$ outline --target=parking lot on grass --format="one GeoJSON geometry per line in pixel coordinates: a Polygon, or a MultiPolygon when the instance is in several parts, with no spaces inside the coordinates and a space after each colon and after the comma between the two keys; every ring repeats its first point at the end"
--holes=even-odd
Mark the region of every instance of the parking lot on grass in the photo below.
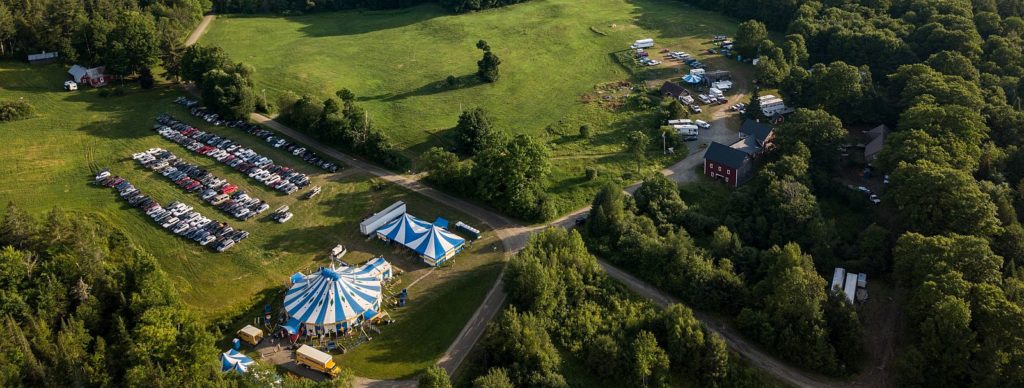
{"type": "Polygon", "coordinates": [[[485,237],[459,255],[451,267],[436,269],[410,289],[410,306],[391,312],[397,323],[340,360],[361,376],[380,378],[411,376],[436,360],[470,317],[497,276],[502,255],[496,238],[487,228],[457,210],[441,206],[417,194],[358,173],[343,170],[330,175],[235,129],[198,125],[203,130],[226,135],[312,176],[310,186],[322,186],[322,194],[310,200],[299,199],[302,191],[287,196],[262,186],[217,161],[188,152],[156,134],[151,128],[157,115],[167,112],[188,121],[187,111],[172,102],[182,93],[162,86],[148,92],[129,87],[126,96],[103,98],[94,89],[66,92],[60,87],[66,75],[59,65],[33,66],[11,62],[0,62],[0,99],[29,99],[38,112],[34,117],[0,126],[6,144],[0,148],[0,178],[9,183],[0,188],[0,203],[12,202],[36,215],[58,206],[73,211],[93,213],[121,229],[137,244],[152,253],[186,303],[200,311],[205,319],[218,319],[250,310],[261,292],[283,285],[291,273],[325,264],[330,248],[342,242],[350,249],[345,261],[359,263],[381,254],[407,273],[401,277],[405,286],[430,271],[403,248],[391,247],[358,234],[359,220],[399,199],[407,202],[410,212],[429,220],[439,215],[453,221],[464,221],[483,230],[485,237]],[[241,222],[231,219],[231,223],[251,233],[249,239],[220,255],[153,225],[151,220],[107,189],[100,189],[90,183],[98,169],[110,168],[158,202],[180,201],[212,218],[227,218],[197,197],[139,165],[130,155],[156,147],[164,148],[268,202],[273,209],[288,203],[296,217],[284,225],[259,217],[241,222]]]}

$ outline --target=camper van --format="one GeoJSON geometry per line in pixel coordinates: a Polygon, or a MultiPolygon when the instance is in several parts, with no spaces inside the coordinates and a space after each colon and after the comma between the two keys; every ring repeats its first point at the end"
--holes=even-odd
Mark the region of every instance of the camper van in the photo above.
{"type": "Polygon", "coordinates": [[[630,47],[634,49],[636,49],[649,48],[654,46],[654,40],[650,38],[646,38],[648,39],[643,39],[635,41],[630,47]]]}
{"type": "Polygon", "coordinates": [[[263,331],[260,329],[251,325],[247,325],[241,329],[236,333],[239,338],[244,341],[251,345],[256,346],[262,339],[264,335],[263,331]]]}
{"type": "Polygon", "coordinates": [[[333,378],[340,374],[340,367],[335,363],[330,355],[307,345],[303,345],[296,350],[295,356],[296,362],[309,368],[326,374],[333,378]]]}
{"type": "Polygon", "coordinates": [[[673,125],[673,126],[681,136],[698,136],[698,127],[695,125],[673,125]]]}

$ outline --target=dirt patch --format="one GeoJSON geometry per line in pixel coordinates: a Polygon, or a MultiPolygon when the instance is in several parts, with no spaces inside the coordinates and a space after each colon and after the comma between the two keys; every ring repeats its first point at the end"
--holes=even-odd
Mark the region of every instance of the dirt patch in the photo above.
{"type": "Polygon", "coordinates": [[[864,324],[866,359],[862,366],[862,370],[852,385],[856,386],[887,387],[895,386],[892,367],[898,345],[897,334],[902,332],[905,324],[904,319],[903,308],[906,297],[904,290],[895,287],[886,279],[869,279],[868,288],[869,300],[859,308],[859,313],[864,324]]]}

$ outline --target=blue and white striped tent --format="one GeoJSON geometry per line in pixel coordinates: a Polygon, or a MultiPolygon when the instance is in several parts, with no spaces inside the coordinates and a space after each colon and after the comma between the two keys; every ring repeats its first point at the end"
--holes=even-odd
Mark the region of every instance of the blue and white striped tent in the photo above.
{"type": "Polygon", "coordinates": [[[302,279],[293,279],[293,284],[285,296],[284,307],[290,319],[284,328],[292,334],[296,334],[302,326],[309,333],[323,333],[344,331],[378,314],[381,306],[382,296],[381,281],[392,276],[391,264],[382,258],[377,258],[360,267],[323,268],[312,274],[303,276],[302,279]]]}
{"type": "Polygon", "coordinates": [[[702,81],[702,77],[698,75],[692,74],[688,74],[684,76],[683,75],[682,80],[687,83],[694,84],[700,83],[702,81]]]}
{"type": "Polygon", "coordinates": [[[243,373],[247,372],[249,367],[254,361],[250,358],[234,349],[231,349],[221,354],[222,372],[237,371],[235,372],[243,373]]]}
{"type": "Polygon", "coordinates": [[[433,225],[430,223],[417,218],[407,213],[404,213],[394,220],[377,230],[378,237],[389,241],[393,241],[403,245],[409,246],[409,242],[416,240],[429,231],[433,225]]]}
{"type": "Polygon", "coordinates": [[[417,240],[408,245],[419,254],[420,254],[426,264],[433,266],[437,266],[461,251],[465,243],[464,239],[438,226],[433,226],[417,240]]]}

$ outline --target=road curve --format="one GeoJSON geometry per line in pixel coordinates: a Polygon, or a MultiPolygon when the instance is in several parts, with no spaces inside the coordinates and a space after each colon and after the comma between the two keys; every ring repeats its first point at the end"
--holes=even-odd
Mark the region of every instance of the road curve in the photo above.
{"type": "MultiPolygon", "coordinates": [[[[322,153],[347,164],[350,168],[364,171],[379,178],[460,210],[476,218],[493,229],[502,242],[507,258],[522,249],[533,232],[552,226],[571,227],[575,218],[590,211],[587,206],[548,224],[536,226],[524,226],[492,211],[470,202],[426,186],[417,177],[401,175],[345,154],[281,123],[261,114],[253,113],[250,120],[275,130],[322,153]]],[[[820,387],[845,385],[815,374],[797,369],[767,354],[740,336],[719,319],[694,311],[695,317],[711,330],[721,336],[732,350],[742,355],[754,366],[782,381],[799,387],[820,387]]],[[[487,323],[496,316],[505,302],[506,296],[503,287],[504,268],[482,303],[438,362],[450,375],[457,369],[482,335],[487,323]]],[[[609,275],[621,282],[633,291],[663,308],[679,301],[637,278],[603,261],[597,260],[609,275]]],[[[691,150],[689,156],[661,172],[677,183],[684,183],[697,178],[694,169],[702,161],[703,149],[691,150]]],[[[369,387],[408,387],[416,384],[411,380],[387,381],[356,378],[356,386],[369,387]]],[[[207,14],[185,42],[186,47],[195,44],[207,29],[216,15],[207,14]]],[[[714,141],[727,137],[724,120],[715,120],[711,131],[714,141]]],[[[627,188],[628,193],[636,189],[635,185],[627,188]]]]}
{"type": "MultiPolygon", "coordinates": [[[[514,254],[525,246],[531,233],[550,226],[571,227],[576,217],[589,211],[589,207],[580,209],[546,225],[534,226],[523,226],[489,210],[424,185],[415,178],[396,174],[345,154],[285,125],[259,114],[253,113],[252,120],[280,132],[320,152],[349,164],[350,168],[360,169],[380,178],[426,196],[434,200],[457,208],[489,225],[501,239],[508,255],[514,254]]],[[[695,316],[707,327],[721,336],[732,350],[742,355],[754,366],[791,385],[803,387],[820,387],[841,385],[824,377],[797,369],[769,355],[740,336],[721,320],[695,311],[695,316]]],[[[486,325],[499,311],[504,302],[506,295],[503,289],[503,271],[483,302],[451,346],[440,358],[439,364],[450,373],[457,368],[482,334],[486,325]]],[[[679,301],[637,278],[599,259],[600,264],[611,277],[623,283],[633,291],[662,307],[679,301]]],[[[690,173],[702,158],[703,151],[692,154],[667,170],[676,173],[667,175],[677,181],[687,181],[686,177],[696,176],[690,173]]],[[[372,382],[373,387],[384,382],[372,382]]]]}

